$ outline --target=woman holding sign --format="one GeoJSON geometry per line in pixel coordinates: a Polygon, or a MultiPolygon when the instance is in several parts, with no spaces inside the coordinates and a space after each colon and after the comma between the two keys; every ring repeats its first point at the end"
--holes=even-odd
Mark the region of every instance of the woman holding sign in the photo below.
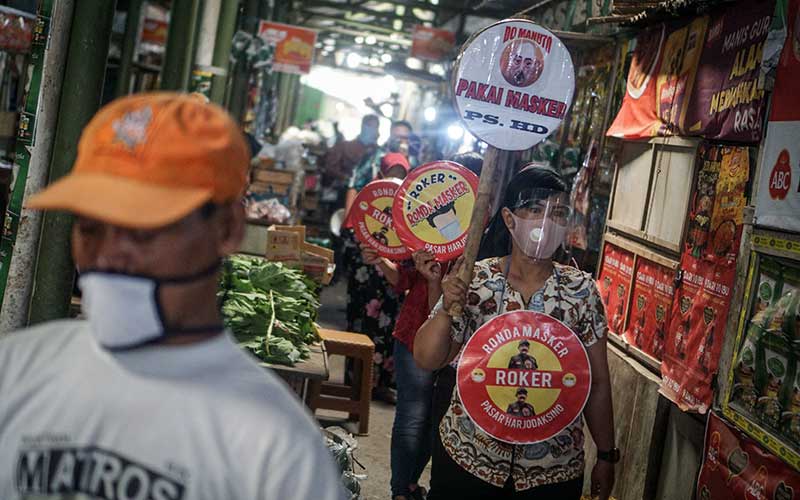
{"type": "MultiPolygon", "coordinates": [[[[375,344],[375,354],[373,358],[373,398],[392,403],[396,402],[392,333],[402,298],[387,284],[385,275],[374,265],[363,260],[360,245],[355,241],[362,237],[356,236],[345,241],[344,255],[347,262],[349,276],[347,290],[348,295],[347,308],[347,331],[359,332],[369,336],[375,344]]],[[[408,173],[410,166],[405,156],[399,153],[388,153],[381,159],[379,179],[400,181],[408,173]]],[[[347,215],[347,223],[355,232],[359,231],[357,220],[365,220],[365,209],[361,207],[361,203],[355,203],[347,215]]],[[[367,231],[369,237],[386,244],[386,227],[376,223],[373,231],[367,231]]],[[[362,192],[366,190],[368,184],[362,187],[362,192]]]]}
{"type": "Polygon", "coordinates": [[[458,368],[458,388],[438,429],[440,440],[434,447],[430,499],[454,498],[577,499],[581,497],[584,469],[582,414],[599,449],[599,459],[592,471],[592,493],[607,500],[614,482],[614,464],[620,457],[616,449],[606,347],[607,320],[592,277],[574,268],[554,263],[552,257],[564,241],[570,216],[567,186],[558,174],[549,168],[526,168],[512,179],[505,193],[502,207],[492,222],[482,244],[494,257],[477,262],[469,286],[458,278],[460,261],[442,282],[443,297],[416,336],[413,355],[420,366],[432,371],[454,363],[458,368]],[[453,318],[448,314],[454,304],[462,305],[462,315],[453,318]]]}

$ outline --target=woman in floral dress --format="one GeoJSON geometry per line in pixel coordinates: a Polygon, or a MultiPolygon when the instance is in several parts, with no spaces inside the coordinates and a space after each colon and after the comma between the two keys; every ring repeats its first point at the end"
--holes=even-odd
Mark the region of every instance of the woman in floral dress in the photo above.
{"type": "MultiPolygon", "coordinates": [[[[388,283],[378,267],[364,263],[359,245],[351,233],[344,241],[344,257],[348,267],[348,278],[347,327],[348,331],[366,334],[373,340],[375,347],[373,374],[373,397],[394,403],[396,397],[393,389],[395,385],[393,350],[393,332],[396,318],[400,308],[401,298],[388,283]]],[[[400,153],[391,153],[384,156],[380,163],[380,175],[384,178],[404,178],[409,169],[408,161],[400,153]]],[[[354,177],[365,177],[357,170],[371,168],[368,161],[357,167],[354,177]]],[[[358,189],[364,189],[362,184],[358,189]]]]}

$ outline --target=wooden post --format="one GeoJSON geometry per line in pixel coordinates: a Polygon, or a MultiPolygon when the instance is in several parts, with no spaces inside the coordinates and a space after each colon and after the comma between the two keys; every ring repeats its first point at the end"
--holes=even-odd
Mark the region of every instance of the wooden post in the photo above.
{"type": "MultiPolygon", "coordinates": [[[[501,158],[501,151],[492,146],[488,146],[484,159],[479,182],[478,189],[469,227],[468,234],[463,255],[464,261],[458,277],[468,285],[471,283],[474,265],[476,261],[492,199],[496,188],[497,174],[497,165],[501,158]]],[[[460,305],[454,303],[448,312],[452,316],[460,316],[462,312],[460,305]]]]}

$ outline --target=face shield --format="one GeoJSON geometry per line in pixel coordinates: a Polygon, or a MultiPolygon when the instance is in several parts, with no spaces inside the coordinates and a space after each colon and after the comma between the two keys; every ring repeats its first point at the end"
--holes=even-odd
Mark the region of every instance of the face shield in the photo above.
{"type": "Polygon", "coordinates": [[[528,257],[539,260],[546,260],[551,259],[558,249],[564,245],[573,217],[568,193],[546,189],[536,189],[523,190],[512,205],[506,208],[510,211],[511,219],[511,224],[507,224],[514,244],[528,257]]]}

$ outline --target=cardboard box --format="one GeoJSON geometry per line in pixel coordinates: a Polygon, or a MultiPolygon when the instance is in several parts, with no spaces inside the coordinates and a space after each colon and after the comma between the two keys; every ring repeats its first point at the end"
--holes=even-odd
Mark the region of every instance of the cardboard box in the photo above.
{"type": "Polygon", "coordinates": [[[287,184],[268,182],[255,181],[250,183],[248,190],[251,192],[258,193],[271,193],[277,195],[284,196],[288,195],[292,185],[291,183],[287,184]]]}
{"type": "Polygon", "coordinates": [[[302,258],[302,267],[305,274],[316,281],[323,285],[329,284],[332,278],[335,267],[327,258],[318,255],[304,250],[302,258]]]}
{"type": "Polygon", "coordinates": [[[307,196],[303,198],[303,208],[308,211],[316,210],[319,206],[319,199],[315,196],[307,196]]]}
{"type": "Polygon", "coordinates": [[[301,247],[305,244],[306,232],[306,227],[303,225],[273,225],[269,227],[269,230],[284,231],[293,232],[298,234],[299,238],[299,243],[301,247]]]}
{"type": "Polygon", "coordinates": [[[16,112],[8,111],[0,111],[0,138],[12,138],[16,136],[17,132],[17,118],[18,116],[16,112]]]}
{"type": "Polygon", "coordinates": [[[295,172],[291,171],[268,169],[254,169],[252,173],[252,178],[253,182],[260,182],[280,184],[292,184],[295,179],[295,172]]]}
{"type": "Polygon", "coordinates": [[[317,245],[304,241],[302,244],[302,248],[304,252],[308,252],[325,258],[331,263],[335,261],[334,251],[330,249],[317,245]]]}
{"type": "Polygon", "coordinates": [[[333,250],[303,241],[302,246],[303,253],[302,262],[304,272],[310,277],[323,285],[329,284],[332,279],[335,268],[334,260],[335,259],[333,250]]]}
{"type": "Polygon", "coordinates": [[[302,255],[300,235],[296,232],[277,230],[270,228],[267,232],[267,245],[265,257],[269,260],[275,262],[281,262],[285,264],[298,267],[302,265],[302,255]]]}

